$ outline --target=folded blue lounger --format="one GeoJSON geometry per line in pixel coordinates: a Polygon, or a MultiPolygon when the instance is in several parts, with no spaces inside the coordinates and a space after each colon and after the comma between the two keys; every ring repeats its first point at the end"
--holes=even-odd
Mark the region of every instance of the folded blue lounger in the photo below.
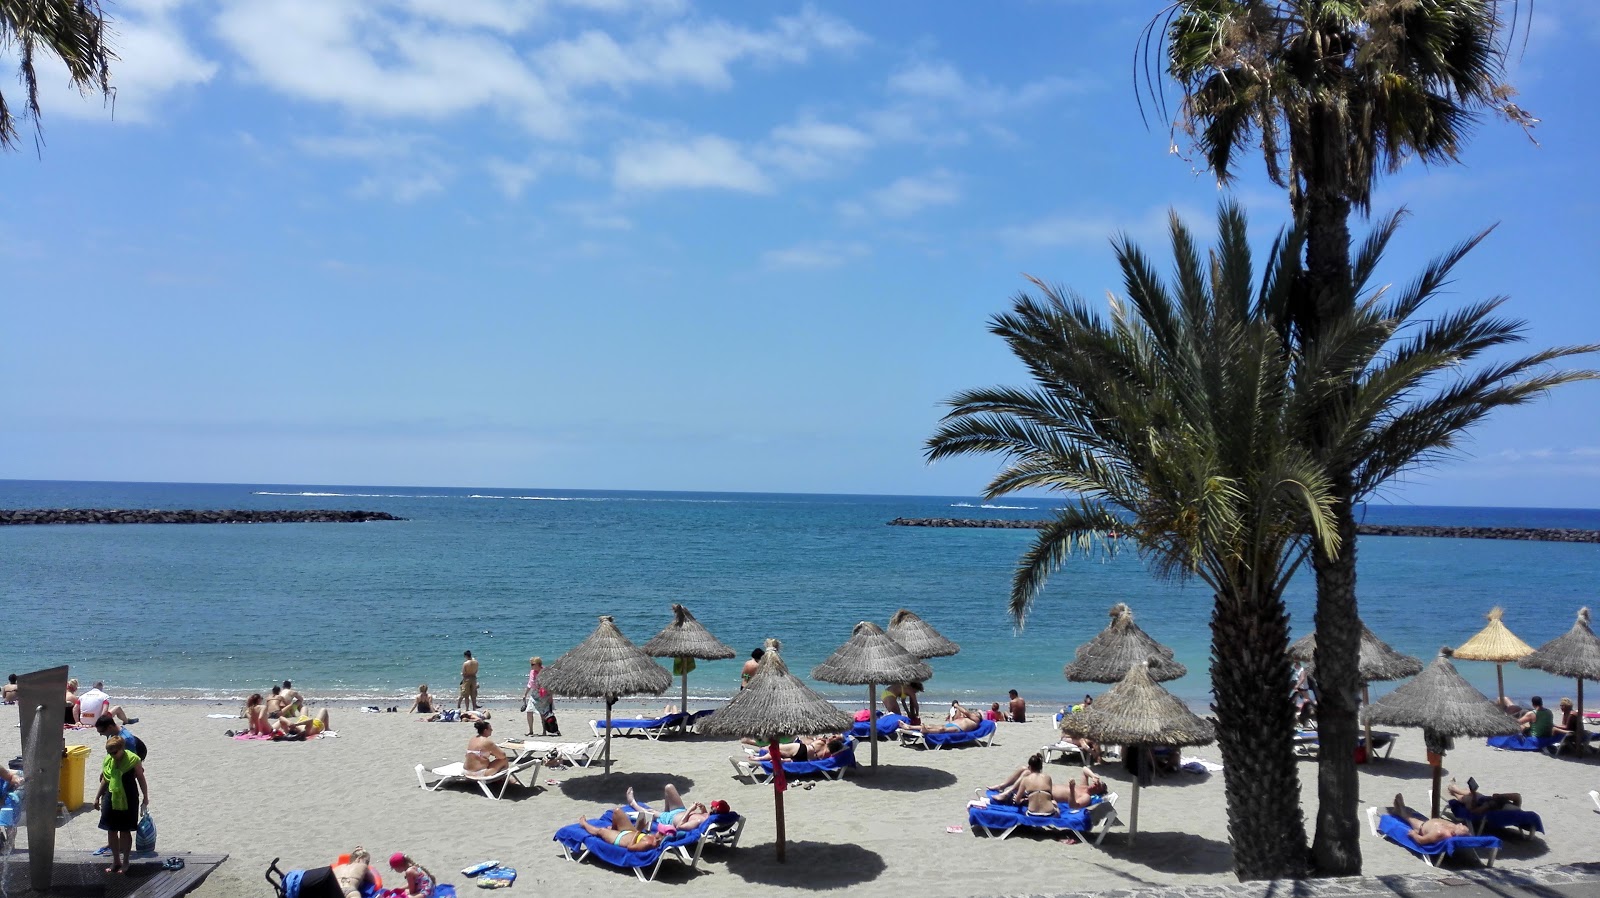
{"type": "Polygon", "coordinates": [[[1558,736],[1537,737],[1518,735],[1505,735],[1489,737],[1485,742],[1489,747],[1509,751],[1544,751],[1551,747],[1560,743],[1562,737],[1558,736]]]}
{"type": "Polygon", "coordinates": [[[1077,810],[1063,810],[1055,816],[1030,815],[1023,806],[994,803],[995,790],[987,790],[986,795],[991,803],[986,807],[968,806],[968,822],[975,832],[982,831],[1003,840],[1020,826],[1055,831],[1067,831],[1075,834],[1079,841],[1089,842],[1088,836],[1097,829],[1093,843],[1098,846],[1116,817],[1114,806],[1097,796],[1089,808],[1077,810]]]}
{"type": "MultiPolygon", "coordinates": [[[[579,824],[569,824],[558,829],[552,839],[561,845],[565,854],[570,860],[579,861],[592,856],[614,867],[632,870],[641,881],[654,880],[664,858],[674,853],[695,870],[708,833],[713,830],[732,830],[742,820],[736,812],[723,814],[714,814],[694,829],[678,832],[654,848],[646,851],[632,851],[590,834],[579,824]]],[[[589,820],[593,826],[611,826],[610,813],[589,820]]]]}
{"type": "MultiPolygon", "coordinates": [[[[880,715],[878,719],[877,733],[879,739],[893,739],[900,724],[908,720],[907,716],[889,713],[880,715]]],[[[870,721],[858,721],[853,726],[849,734],[853,737],[859,739],[867,738],[870,725],[870,721]]]]}
{"type": "Polygon", "coordinates": [[[1542,820],[1538,814],[1515,806],[1508,806],[1482,814],[1471,814],[1461,802],[1452,798],[1448,803],[1449,812],[1458,820],[1471,826],[1475,832],[1481,834],[1490,829],[1514,829],[1529,837],[1535,832],[1543,833],[1542,820]]]}
{"type": "Polygon", "coordinates": [[[1419,845],[1410,835],[1411,827],[1408,823],[1376,808],[1369,808],[1368,814],[1375,833],[1415,853],[1430,865],[1437,866],[1444,855],[1453,855],[1458,850],[1467,850],[1487,866],[1491,866],[1502,843],[1499,838],[1491,836],[1468,836],[1454,837],[1427,845],[1419,845]]]}

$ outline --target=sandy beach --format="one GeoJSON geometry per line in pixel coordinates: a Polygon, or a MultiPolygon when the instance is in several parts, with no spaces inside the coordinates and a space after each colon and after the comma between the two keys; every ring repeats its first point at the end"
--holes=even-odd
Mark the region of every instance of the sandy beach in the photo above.
{"type": "MultiPolygon", "coordinates": [[[[173,704],[129,708],[142,719],[134,730],[152,746],[148,773],[161,850],[225,853],[231,857],[195,895],[234,896],[266,893],[261,874],[275,856],[285,868],[322,866],[359,843],[378,857],[406,850],[459,889],[472,887],[457,871],[477,861],[496,859],[519,870],[518,893],[601,894],[639,887],[630,874],[595,864],[567,862],[550,836],[559,826],[621,799],[628,786],[657,801],[663,784],[672,781],[693,800],[725,799],[749,821],[737,850],[708,849],[696,875],[669,861],[659,879],[713,896],[749,895],[751,887],[799,892],[848,887],[872,895],[899,894],[915,879],[918,893],[934,896],[994,895],[1231,882],[1221,775],[1175,774],[1142,791],[1137,845],[1128,847],[1126,826],[1114,828],[1101,848],[1022,834],[1001,842],[966,831],[965,805],[976,788],[999,781],[1054,735],[1048,716],[1025,724],[1002,724],[994,746],[923,752],[883,742],[878,771],[854,770],[845,780],[787,791],[788,864],[775,863],[773,789],[735,781],[728,757],[739,752],[734,742],[693,735],[653,742],[631,737],[614,741],[615,769],[607,778],[598,767],[541,772],[537,790],[517,790],[498,803],[462,787],[431,793],[418,788],[413,767],[460,761],[471,725],[424,722],[409,714],[361,713],[353,706],[330,706],[337,737],[298,743],[242,742],[222,735],[239,722],[206,716],[237,711],[232,705],[173,704]]],[[[1595,762],[1495,751],[1465,741],[1447,757],[1446,778],[1475,776],[1485,789],[1523,792],[1528,809],[1541,813],[1548,833],[1529,842],[1507,839],[1496,866],[1512,867],[1593,860],[1596,811],[1586,792],[1600,784],[1595,762]]],[[[1362,768],[1362,804],[1387,804],[1398,790],[1415,806],[1427,802],[1428,776],[1420,733],[1407,731],[1388,760],[1362,768]]],[[[1366,875],[1423,872],[1421,862],[1395,846],[1364,837],[1366,875]]],[[[88,804],[58,831],[59,850],[89,850],[105,843],[88,804]]],[[[93,731],[68,731],[68,745],[92,745],[88,796],[104,753],[93,731]]],[[[1131,784],[1119,764],[1107,763],[1097,769],[1120,795],[1124,822],[1131,784]]],[[[593,713],[569,703],[559,708],[566,734],[576,736],[593,713]]],[[[1302,804],[1309,814],[1315,807],[1314,763],[1301,763],[1302,804]]],[[[521,736],[522,714],[506,710],[496,738],[521,736]]],[[[6,726],[0,752],[9,758],[19,753],[17,728],[6,726]]],[[[1219,761],[1215,746],[1192,751],[1195,756],[1219,761]]],[[[646,708],[633,703],[618,708],[619,717],[646,708]]]]}

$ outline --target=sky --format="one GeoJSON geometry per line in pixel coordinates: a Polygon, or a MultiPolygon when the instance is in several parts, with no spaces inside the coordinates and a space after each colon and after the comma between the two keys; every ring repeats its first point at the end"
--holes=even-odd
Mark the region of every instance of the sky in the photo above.
{"type": "MultiPolygon", "coordinates": [[[[1099,300],[1119,288],[1108,240],[1124,232],[1162,259],[1168,210],[1205,227],[1223,197],[1242,201],[1263,246],[1287,218],[1287,200],[1251,153],[1226,192],[1170,131],[1171,107],[1141,118],[1134,89],[1135,41],[1160,2],[1061,0],[701,3],[690,0],[124,0],[113,4],[115,106],[71,92],[60,65],[42,64],[43,144],[0,156],[0,478],[978,495],[998,462],[977,457],[926,465],[922,449],[953,392],[1025,381],[1023,370],[985,326],[1035,276],[1099,300]]],[[[1477,127],[1458,166],[1410,166],[1379,184],[1373,207],[1411,210],[1379,279],[1405,283],[1435,253],[1496,224],[1434,311],[1502,294],[1534,347],[1600,341],[1596,283],[1600,118],[1582,73],[1600,46],[1600,4],[1549,2],[1524,24],[1510,78],[1539,122],[1533,136],[1494,118],[1477,127]]],[[[1459,457],[1407,477],[1381,498],[1411,504],[1600,507],[1600,384],[1578,384],[1482,424],[1459,457]]],[[[16,103],[15,59],[0,57],[6,98],[16,103]]]]}

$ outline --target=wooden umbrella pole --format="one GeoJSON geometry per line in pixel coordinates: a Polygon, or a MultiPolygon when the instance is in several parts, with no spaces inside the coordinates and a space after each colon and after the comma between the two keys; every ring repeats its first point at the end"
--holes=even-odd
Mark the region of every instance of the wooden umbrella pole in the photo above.
{"type": "Polygon", "coordinates": [[[680,734],[687,732],[689,713],[687,702],[687,665],[684,663],[684,671],[682,675],[682,695],[679,712],[681,716],[679,723],[680,734]]]}
{"type": "MultiPolygon", "coordinates": [[[[1432,784],[1431,809],[1430,816],[1436,818],[1440,816],[1441,765],[1437,763],[1431,765],[1432,771],[1432,784]]],[[[1442,753],[1436,757],[1442,759],[1442,753]]]]}
{"type": "Polygon", "coordinates": [[[782,770],[783,761],[776,735],[769,740],[768,753],[773,765],[773,773],[776,821],[776,860],[780,863],[786,862],[786,835],[783,800],[783,790],[780,784],[784,782],[782,770]]]}
{"type": "MultiPolygon", "coordinates": [[[[1371,763],[1374,759],[1371,724],[1370,719],[1364,723],[1363,763],[1371,763]]],[[[1362,692],[1363,707],[1370,707],[1370,693],[1368,684],[1363,683],[1362,692]]]]}
{"type": "Polygon", "coordinates": [[[606,703],[606,717],[604,754],[605,762],[605,774],[610,775],[612,762],[611,755],[612,711],[616,696],[608,695],[605,697],[606,703]]]}
{"type": "Polygon", "coordinates": [[[1499,702],[1502,708],[1505,707],[1505,692],[1503,682],[1503,664],[1499,662],[1496,663],[1497,677],[1497,685],[1499,696],[1499,702]]]}
{"type": "Polygon", "coordinates": [[[873,768],[877,767],[878,757],[878,738],[877,725],[878,721],[877,704],[875,700],[876,683],[869,683],[867,689],[867,699],[869,711],[869,730],[868,737],[870,744],[870,763],[873,768]]]}
{"type": "Polygon", "coordinates": [[[1135,766],[1135,776],[1130,814],[1129,833],[1129,843],[1130,847],[1134,844],[1137,832],[1139,798],[1140,790],[1145,769],[1145,746],[1141,745],[1134,748],[1138,753],[1135,766]]]}

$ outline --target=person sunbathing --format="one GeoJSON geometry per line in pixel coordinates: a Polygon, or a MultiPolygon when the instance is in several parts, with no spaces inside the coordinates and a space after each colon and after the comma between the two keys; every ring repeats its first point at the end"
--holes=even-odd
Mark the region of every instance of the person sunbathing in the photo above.
{"type": "Polygon", "coordinates": [[[246,732],[253,734],[271,736],[274,731],[273,725],[268,721],[263,696],[259,693],[254,693],[248,698],[244,711],[248,722],[246,732]]]}
{"type": "Polygon", "coordinates": [[[918,732],[926,734],[942,734],[958,732],[970,732],[978,729],[979,721],[967,716],[964,711],[960,718],[929,724],[913,724],[908,721],[899,723],[898,729],[904,731],[918,732]]]}
{"type": "Polygon", "coordinates": [[[509,762],[503,751],[494,741],[492,724],[487,721],[479,721],[474,724],[477,735],[468,741],[463,769],[468,775],[483,776],[494,775],[508,768],[509,762]]]}
{"type": "Polygon", "coordinates": [[[622,808],[612,809],[609,827],[592,825],[587,819],[580,817],[577,822],[589,835],[596,836],[612,844],[631,852],[647,851],[658,847],[666,836],[660,834],[643,832],[634,821],[629,820],[622,808]]]}
{"type": "Polygon", "coordinates": [[[1073,736],[1062,732],[1058,741],[1062,744],[1075,746],[1082,752],[1091,765],[1101,763],[1103,759],[1103,753],[1100,744],[1091,738],[1084,736],[1073,736]]]}
{"type": "Polygon", "coordinates": [[[1441,818],[1429,818],[1407,807],[1401,794],[1397,793],[1394,799],[1394,804],[1388,813],[1410,826],[1410,838],[1419,845],[1431,845],[1454,837],[1471,836],[1471,830],[1467,825],[1448,821],[1441,818]]]}
{"type": "Polygon", "coordinates": [[[670,783],[664,786],[663,810],[658,811],[638,802],[632,788],[628,788],[625,795],[627,806],[638,813],[637,826],[642,831],[649,832],[660,826],[670,826],[679,831],[695,829],[709,819],[710,811],[707,805],[698,802],[686,805],[678,789],[670,783]]]}
{"type": "Polygon", "coordinates": [[[1081,776],[1068,778],[1065,782],[1054,785],[1051,797],[1073,810],[1080,810],[1093,804],[1095,798],[1104,796],[1108,791],[1103,779],[1093,774],[1088,768],[1081,768],[1081,776]]]}
{"type": "Polygon", "coordinates": [[[1051,777],[1043,772],[1044,759],[1042,753],[1035,753],[1028,758],[1024,767],[1020,768],[1001,784],[992,788],[997,793],[992,800],[997,803],[1028,805],[1031,811],[1037,795],[1045,799],[1053,799],[1053,782],[1051,777]]]}
{"type": "Polygon", "coordinates": [[[1459,786],[1453,781],[1448,784],[1447,793],[1462,804],[1470,815],[1483,815],[1509,806],[1522,807],[1522,797],[1520,793],[1496,793],[1485,795],[1479,792],[1477,781],[1473,778],[1468,778],[1466,789],[1459,786]]]}
{"type": "Polygon", "coordinates": [[[299,881],[298,898],[350,898],[375,891],[376,879],[370,868],[370,854],[359,846],[332,865],[304,870],[299,881]]]}
{"type": "Polygon", "coordinates": [[[275,725],[274,738],[295,740],[313,738],[331,729],[329,712],[325,709],[315,718],[303,716],[293,719],[286,717],[279,717],[275,725]]]}
{"type": "MultiPolygon", "coordinates": [[[[798,738],[791,742],[779,744],[778,748],[780,757],[787,762],[801,762],[822,760],[837,752],[843,751],[844,745],[843,738],[836,736],[825,736],[812,739],[798,738]]],[[[757,762],[770,761],[771,757],[768,749],[760,749],[750,760],[757,762]]]]}

